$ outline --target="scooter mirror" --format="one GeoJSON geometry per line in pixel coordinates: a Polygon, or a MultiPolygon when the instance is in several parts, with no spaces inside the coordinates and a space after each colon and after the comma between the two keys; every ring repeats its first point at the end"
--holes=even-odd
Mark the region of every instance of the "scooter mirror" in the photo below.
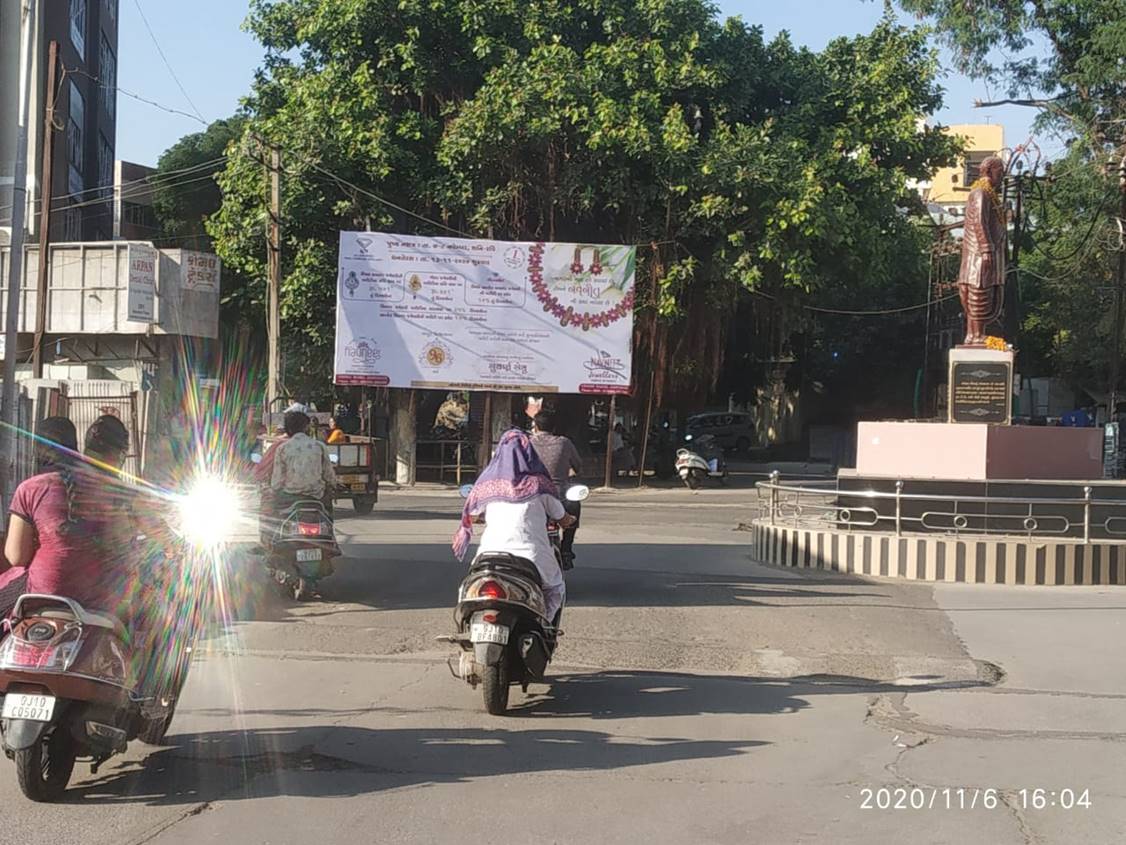
{"type": "Polygon", "coordinates": [[[258,453],[253,453],[251,456],[251,462],[257,465],[261,463],[263,459],[262,455],[258,453]]]}
{"type": "Polygon", "coordinates": [[[573,485],[566,490],[565,497],[568,501],[575,502],[581,502],[587,499],[590,494],[590,488],[585,485],[573,485]]]}
{"type": "Polygon", "coordinates": [[[459,489],[459,495],[463,498],[468,498],[473,488],[473,484],[464,484],[459,489]]]}
{"type": "Polygon", "coordinates": [[[689,434],[685,436],[685,440],[686,442],[690,442],[694,439],[693,435],[689,434]]]}

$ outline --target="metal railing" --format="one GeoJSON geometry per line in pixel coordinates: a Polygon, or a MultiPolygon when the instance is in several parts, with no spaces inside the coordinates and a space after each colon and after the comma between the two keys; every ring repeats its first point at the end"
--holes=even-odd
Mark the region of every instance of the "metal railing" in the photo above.
{"type": "MultiPolygon", "coordinates": [[[[904,492],[905,481],[896,479],[893,491],[842,488],[837,480],[815,482],[783,481],[777,471],[755,486],[769,524],[795,528],[887,531],[898,538],[904,534],[957,536],[968,535],[1008,536],[1024,539],[1069,539],[1086,544],[1096,541],[1126,540],[1126,488],[1121,487],[1124,498],[1099,498],[1091,483],[1058,482],[1057,487],[1074,487],[1078,495],[1071,497],[1052,496],[1044,497],[965,495],[939,492],[904,492]]],[[[1014,481],[1001,486],[1014,486],[1014,481]]]]}

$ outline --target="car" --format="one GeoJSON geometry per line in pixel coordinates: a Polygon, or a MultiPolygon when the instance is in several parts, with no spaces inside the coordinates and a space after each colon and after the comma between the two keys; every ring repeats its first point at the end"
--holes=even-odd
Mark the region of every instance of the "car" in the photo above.
{"type": "Polygon", "coordinates": [[[750,450],[756,439],[754,421],[750,414],[742,412],[716,412],[698,414],[687,418],[686,433],[695,437],[707,434],[711,434],[723,449],[745,453],[750,450]]]}

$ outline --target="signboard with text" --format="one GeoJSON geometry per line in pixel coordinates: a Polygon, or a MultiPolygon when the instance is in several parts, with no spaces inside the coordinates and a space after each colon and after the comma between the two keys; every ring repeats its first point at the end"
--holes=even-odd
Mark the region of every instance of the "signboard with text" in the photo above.
{"type": "Polygon", "coordinates": [[[130,243],[128,247],[128,272],[127,317],[129,321],[148,323],[156,323],[155,305],[157,250],[150,245],[130,243]]]}
{"type": "Polygon", "coordinates": [[[181,263],[182,283],[185,288],[195,290],[218,292],[220,287],[221,260],[216,256],[212,254],[181,250],[181,263]]]}
{"type": "Polygon", "coordinates": [[[494,241],[392,235],[368,232],[341,232],[338,272],[335,383],[395,387],[602,394],[630,392],[636,249],[629,246],[494,241]]]}

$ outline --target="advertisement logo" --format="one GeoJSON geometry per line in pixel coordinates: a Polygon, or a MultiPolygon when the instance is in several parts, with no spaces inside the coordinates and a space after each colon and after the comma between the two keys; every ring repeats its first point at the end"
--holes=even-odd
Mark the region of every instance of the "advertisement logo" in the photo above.
{"type": "Polygon", "coordinates": [[[418,293],[421,292],[423,285],[420,275],[414,274],[410,278],[408,284],[409,289],[413,295],[417,297],[418,293]]]}
{"type": "Polygon", "coordinates": [[[447,368],[453,364],[453,356],[448,346],[439,340],[434,340],[427,344],[419,357],[420,364],[424,367],[435,370],[447,368]]]}
{"type": "Polygon", "coordinates": [[[511,269],[521,269],[525,264],[526,258],[524,249],[514,246],[506,250],[503,258],[505,265],[511,269]]]}
{"type": "Polygon", "coordinates": [[[615,357],[605,351],[599,351],[596,355],[584,362],[584,366],[593,381],[617,381],[628,380],[628,375],[624,361],[620,358],[615,357]]]}
{"type": "Polygon", "coordinates": [[[354,297],[360,283],[357,275],[355,271],[350,271],[344,283],[344,286],[350,297],[354,297]]]}
{"type": "Polygon", "coordinates": [[[375,364],[381,357],[381,352],[377,344],[373,339],[361,337],[355,339],[345,347],[344,354],[347,360],[357,368],[373,368],[375,364]]]}
{"type": "Polygon", "coordinates": [[[363,255],[369,255],[372,242],[373,244],[373,239],[368,237],[357,237],[356,241],[363,255]]]}

